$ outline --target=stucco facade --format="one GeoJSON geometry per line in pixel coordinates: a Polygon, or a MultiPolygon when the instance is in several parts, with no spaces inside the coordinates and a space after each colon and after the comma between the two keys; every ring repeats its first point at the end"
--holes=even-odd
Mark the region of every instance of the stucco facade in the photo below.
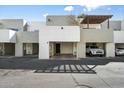
{"type": "MultiPolygon", "coordinates": [[[[16,56],[34,55],[38,55],[39,59],[48,59],[54,56],[69,55],[71,55],[77,58],[85,58],[86,56],[86,48],[87,44],[91,44],[94,43],[98,45],[99,47],[104,48],[106,57],[114,57],[115,55],[115,48],[118,47],[124,47],[124,22],[122,21],[108,21],[110,18],[100,21],[97,19],[100,23],[97,23],[97,21],[93,21],[90,19],[98,17],[90,16],[89,23],[87,20],[87,24],[83,18],[80,22],[77,17],[73,16],[49,16],[46,18],[46,22],[26,22],[22,19],[6,19],[0,20],[0,47],[1,55],[4,56],[7,52],[16,56]]],[[[106,16],[103,17],[106,18],[106,16]]]]}

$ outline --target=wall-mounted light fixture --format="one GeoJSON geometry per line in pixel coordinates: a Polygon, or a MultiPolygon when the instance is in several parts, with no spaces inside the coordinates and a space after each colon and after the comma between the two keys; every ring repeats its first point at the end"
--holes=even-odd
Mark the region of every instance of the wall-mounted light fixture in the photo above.
{"type": "Polygon", "coordinates": [[[62,26],[61,29],[64,29],[62,26]]]}
{"type": "Polygon", "coordinates": [[[48,22],[50,22],[52,20],[48,18],[48,22]]]}

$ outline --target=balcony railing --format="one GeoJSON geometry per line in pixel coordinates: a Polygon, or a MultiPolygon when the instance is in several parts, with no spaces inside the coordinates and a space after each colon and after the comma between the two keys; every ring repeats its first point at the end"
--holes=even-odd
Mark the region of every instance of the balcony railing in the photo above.
{"type": "Polygon", "coordinates": [[[68,42],[79,42],[80,40],[80,30],[79,26],[45,26],[47,27],[43,28],[44,29],[39,32],[39,37],[41,41],[52,41],[50,42],[54,41],[52,42],[57,41],[61,42],[59,41],[65,42],[63,41],[68,42]]]}
{"type": "Polygon", "coordinates": [[[112,30],[98,29],[82,29],[81,32],[81,39],[85,42],[113,42],[113,31],[112,30]]]}
{"type": "Polygon", "coordinates": [[[114,42],[117,43],[124,43],[124,31],[120,30],[122,31],[114,31],[114,42]]]}
{"type": "Polygon", "coordinates": [[[10,42],[15,43],[16,41],[16,31],[5,29],[0,29],[0,42],[10,42]]]}

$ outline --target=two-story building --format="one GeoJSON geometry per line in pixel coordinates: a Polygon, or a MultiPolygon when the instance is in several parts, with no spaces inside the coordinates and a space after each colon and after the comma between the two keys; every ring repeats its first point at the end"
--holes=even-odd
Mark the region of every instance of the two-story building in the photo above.
{"type": "Polygon", "coordinates": [[[124,47],[124,39],[123,35],[124,23],[123,21],[110,21],[111,16],[113,15],[86,15],[83,17],[79,17],[68,15],[64,16],[47,16],[46,18],[46,22],[27,22],[22,19],[8,19],[0,20],[0,55],[3,56],[7,55],[14,56],[38,55],[39,59],[47,59],[59,56],[67,57],[84,58],[86,57],[86,47],[90,45],[96,45],[103,49],[104,49],[106,58],[107,57],[114,57],[115,55],[115,48],[122,47],[124,47]]]}

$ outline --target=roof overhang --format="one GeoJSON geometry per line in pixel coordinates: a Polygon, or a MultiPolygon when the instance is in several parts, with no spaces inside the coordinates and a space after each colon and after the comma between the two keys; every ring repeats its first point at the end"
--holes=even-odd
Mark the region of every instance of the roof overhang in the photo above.
{"type": "Polygon", "coordinates": [[[86,15],[85,17],[84,15],[83,21],[82,19],[81,24],[85,24],[89,23],[90,24],[99,24],[111,18],[113,15],[86,15]]]}

